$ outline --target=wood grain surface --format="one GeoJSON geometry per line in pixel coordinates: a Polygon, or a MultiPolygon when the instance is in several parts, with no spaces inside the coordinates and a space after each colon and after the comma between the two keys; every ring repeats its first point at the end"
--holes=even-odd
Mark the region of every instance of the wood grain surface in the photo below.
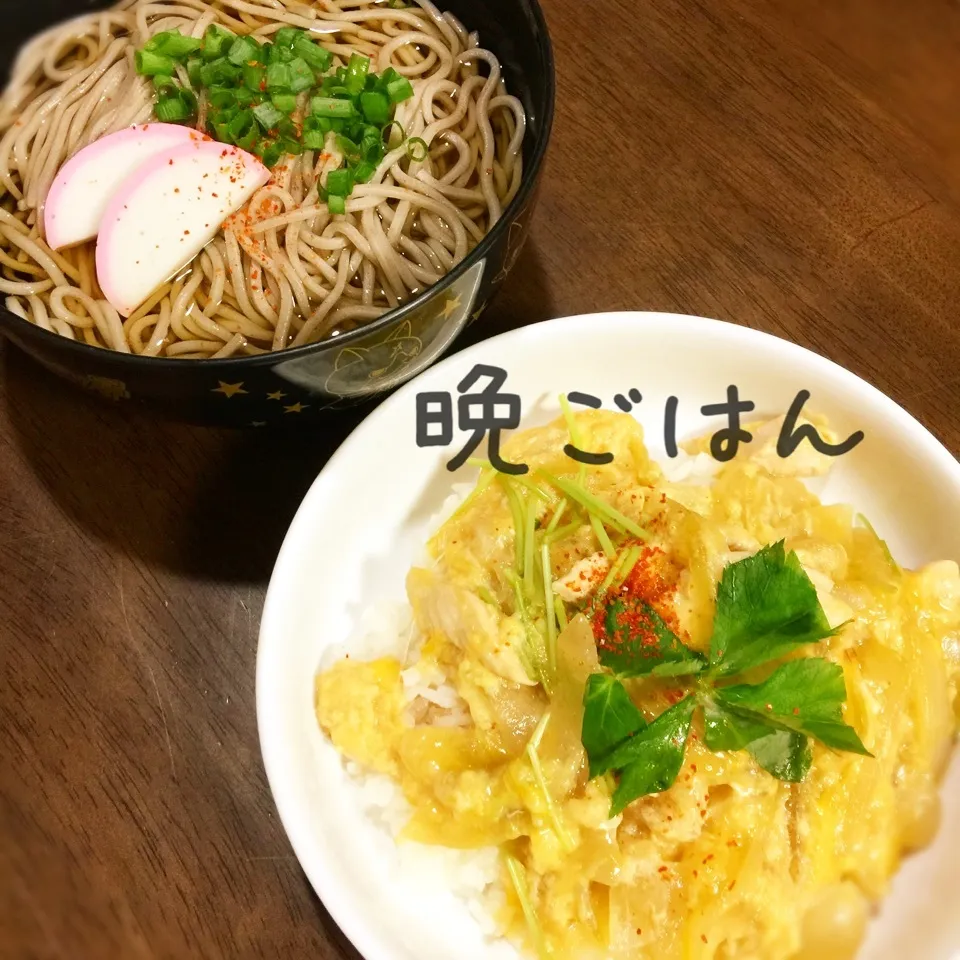
{"type": "MultiPolygon", "coordinates": [[[[300,500],[325,460],[369,409],[358,410],[312,433],[289,436],[225,433],[156,423],[78,395],[5,346],[0,354],[0,957],[12,960],[86,960],[90,958],[338,958],[349,955],[299,870],[278,821],[260,761],[254,706],[254,666],[260,610],[276,551],[300,500]]],[[[559,67],[557,121],[533,236],[498,302],[462,343],[551,316],[622,308],[667,310],[723,318],[788,337],[839,362],[892,395],[956,453],[960,450],[960,339],[955,320],[960,299],[959,4],[950,0],[544,0],[559,67]]]]}

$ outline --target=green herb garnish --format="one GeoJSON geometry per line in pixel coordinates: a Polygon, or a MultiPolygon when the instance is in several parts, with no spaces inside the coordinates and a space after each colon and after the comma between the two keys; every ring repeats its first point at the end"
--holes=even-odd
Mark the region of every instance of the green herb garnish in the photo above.
{"type": "Polygon", "coordinates": [[[411,159],[425,160],[429,147],[420,137],[408,141],[402,127],[393,119],[397,105],[414,96],[413,84],[391,67],[379,75],[370,72],[370,58],[354,53],[347,64],[331,70],[335,54],[318,44],[307,31],[289,27],[280,28],[271,41],[236,35],[217,25],[209,26],[202,39],[185,37],[177,30],[158,32],[134,55],[137,72],[154,79],[157,92],[155,113],[159,121],[192,124],[198,121],[200,96],[206,97],[206,130],[218,140],[255,153],[270,168],[287,156],[325,148],[328,134],[335,134],[344,159],[342,168],[327,175],[335,181],[319,188],[332,213],[342,213],[355,184],[369,182],[389,149],[405,144],[411,159]],[[394,125],[400,130],[400,143],[395,143],[394,125]],[[352,145],[349,151],[341,149],[340,143],[352,145]]]}
{"type": "Polygon", "coordinates": [[[725,569],[718,587],[712,638],[708,657],[687,647],[648,603],[621,593],[594,614],[605,616],[605,640],[597,647],[601,664],[614,672],[591,675],[586,686],[581,740],[588,756],[591,778],[614,771],[620,779],[612,800],[611,817],[637,798],[670,788],[680,771],[694,711],[703,711],[705,744],[712,750],[748,750],[762,768],[783,781],[801,781],[811,767],[810,737],[833,749],[871,756],[853,728],[842,721],[842,706],[847,697],[842,667],[824,658],[807,657],[780,663],[761,683],[727,683],[745,670],[772,665],[800,647],[833,636],[814,587],[794,553],[786,554],[782,540],[725,569]],[[632,701],[623,680],[650,675],[681,678],[680,701],[648,724],[632,701]]]}
{"type": "Polygon", "coordinates": [[[833,633],[818,600],[815,587],[807,576],[795,554],[785,555],[783,542],[778,542],[725,569],[717,590],[717,607],[710,650],[711,675],[729,676],[781,657],[798,647],[830,637],[833,633]]]}
{"type": "Polygon", "coordinates": [[[609,674],[596,673],[589,677],[586,686],[584,700],[585,711],[591,718],[590,724],[583,723],[582,742],[590,760],[590,778],[600,775],[599,763],[618,745],[647,726],[641,713],[630,698],[622,683],[615,677],[609,674]]]}

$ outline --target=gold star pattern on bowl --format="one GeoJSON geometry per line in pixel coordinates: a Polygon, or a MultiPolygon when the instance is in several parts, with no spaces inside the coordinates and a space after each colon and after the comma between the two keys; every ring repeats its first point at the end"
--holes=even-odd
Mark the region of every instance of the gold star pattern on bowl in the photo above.
{"type": "Polygon", "coordinates": [[[445,319],[450,319],[457,309],[461,308],[461,299],[459,294],[455,297],[448,298],[445,303],[444,308],[441,314],[445,319]]]}
{"type": "Polygon", "coordinates": [[[234,384],[230,384],[218,381],[219,386],[211,391],[221,393],[227,398],[231,398],[239,394],[245,394],[248,392],[243,389],[243,382],[234,384]]]}

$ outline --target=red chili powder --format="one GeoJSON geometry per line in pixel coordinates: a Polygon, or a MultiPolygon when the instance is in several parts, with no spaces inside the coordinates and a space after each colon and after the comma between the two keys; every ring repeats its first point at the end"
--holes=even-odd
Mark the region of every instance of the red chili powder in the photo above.
{"type": "Polygon", "coordinates": [[[653,609],[670,630],[680,637],[681,633],[673,605],[677,586],[664,578],[664,551],[658,547],[645,547],[638,561],[616,594],[598,597],[592,621],[596,641],[599,648],[614,652],[625,636],[636,639],[641,647],[659,648],[660,639],[656,631],[656,624],[644,604],[653,609]],[[617,600],[622,601],[616,615],[617,637],[607,637],[605,607],[617,600]]]}

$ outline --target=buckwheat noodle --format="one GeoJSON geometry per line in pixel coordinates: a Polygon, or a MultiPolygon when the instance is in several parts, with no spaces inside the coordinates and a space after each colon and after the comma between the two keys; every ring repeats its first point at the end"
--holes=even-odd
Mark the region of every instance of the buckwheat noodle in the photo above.
{"type": "MultiPolygon", "coordinates": [[[[215,0],[124,0],[110,10],[78,17],[34,38],[21,52],[0,103],[0,292],[11,312],[57,334],[95,346],[154,357],[214,358],[265,353],[318,341],[367,323],[437,282],[465,257],[499,219],[521,185],[526,118],[520,101],[506,92],[499,63],[457,19],[425,0],[403,7],[376,0],[215,0]],[[370,182],[356,185],[343,215],[332,216],[319,198],[317,185],[344,160],[331,135],[322,150],[286,158],[274,171],[274,177],[189,265],[124,321],[105,299],[97,283],[94,242],[54,253],[45,243],[42,224],[45,198],[60,168],[76,152],[106,134],[153,119],[153,85],[134,71],[134,52],[156,33],[175,29],[198,39],[213,22],[236,33],[268,38],[284,25],[306,29],[335,56],[334,68],[358,53],[371,58],[371,69],[379,73],[391,66],[411,81],[415,96],[398,105],[396,118],[408,137],[420,137],[428,146],[427,158],[417,163],[397,136],[370,182]]],[[[204,124],[202,100],[198,128],[204,124]]]]}

